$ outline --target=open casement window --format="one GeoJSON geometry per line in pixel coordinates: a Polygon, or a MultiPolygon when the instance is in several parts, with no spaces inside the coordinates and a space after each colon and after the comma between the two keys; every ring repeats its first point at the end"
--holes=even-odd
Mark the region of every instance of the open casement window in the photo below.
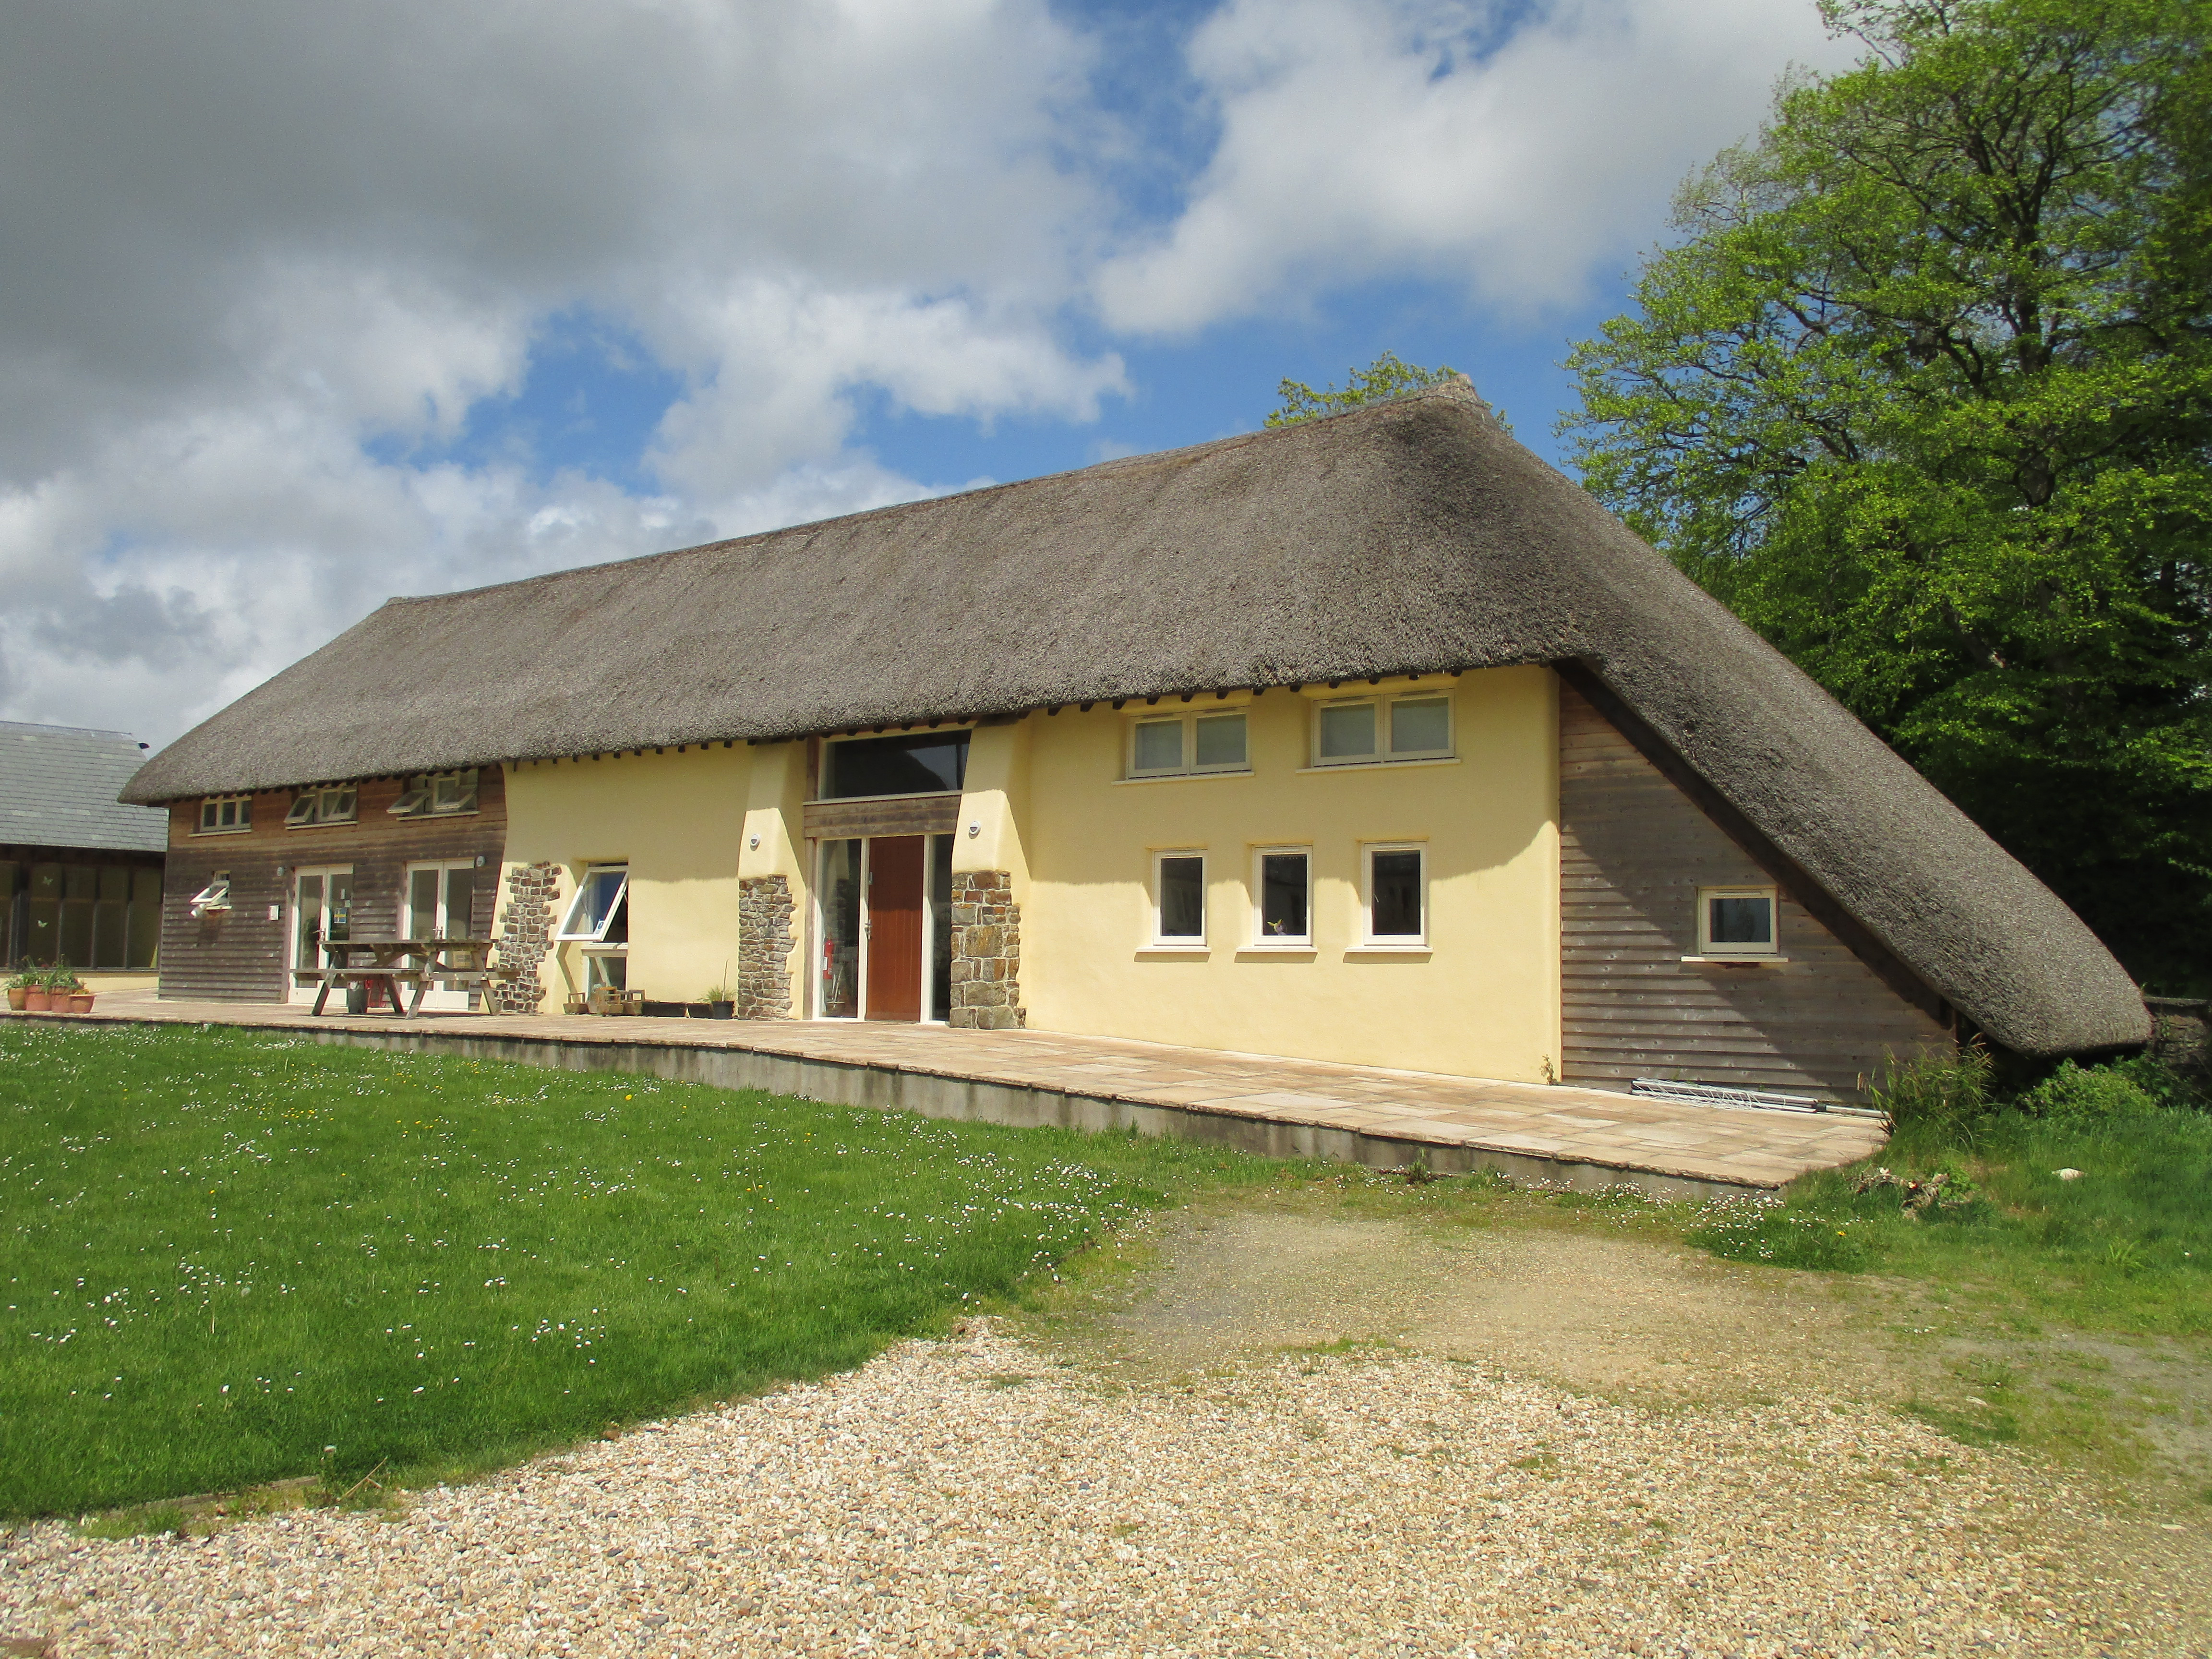
{"type": "Polygon", "coordinates": [[[1364,890],[1363,912],[1364,942],[1370,946],[1418,948],[1427,943],[1425,905],[1425,853],[1418,846],[1376,846],[1366,847],[1364,856],[1364,890]]]}
{"type": "Polygon", "coordinates": [[[1249,769],[1245,712],[1238,711],[1138,716],[1131,723],[1127,775],[1131,778],[1172,776],[1218,772],[1242,772],[1249,769]]]}
{"type": "Polygon", "coordinates": [[[407,787],[386,810],[391,815],[404,817],[444,816],[472,813],[477,811],[479,768],[410,778],[407,787]]]}
{"type": "Polygon", "coordinates": [[[627,943],[627,897],[628,870],[626,866],[603,866],[588,867],[566,912],[557,937],[562,940],[611,945],[627,943]]]}
{"type": "Polygon", "coordinates": [[[247,793],[205,798],[201,805],[198,834],[234,833],[250,830],[252,796],[247,793]]]}
{"type": "Polygon", "coordinates": [[[231,908],[231,878],[228,872],[216,873],[207,884],[189,901],[191,912],[196,918],[212,912],[228,912],[231,908]]]}
{"type": "Polygon", "coordinates": [[[1770,885],[1701,888],[1698,894],[1698,955],[1713,959],[1771,957],[1778,954],[1777,890],[1770,885]]]}
{"type": "Polygon", "coordinates": [[[1206,941],[1206,858],[1201,852],[1169,852],[1158,854],[1154,861],[1153,945],[1169,949],[1203,949],[1206,941]]]}
{"type": "Polygon", "coordinates": [[[1255,934],[1252,949],[1310,949],[1312,944],[1311,924],[1310,853],[1305,848],[1263,848],[1255,855],[1255,934]]]}
{"type": "Polygon", "coordinates": [[[1322,702],[1316,709],[1314,754],[1316,765],[1370,764],[1382,762],[1448,758],[1453,754],[1451,700],[1448,694],[1422,693],[1401,696],[1349,699],[1322,702]]]}
{"type": "Polygon", "coordinates": [[[334,786],[301,791],[286,816],[286,827],[295,828],[355,822],[357,815],[357,791],[350,786],[334,786]]]}

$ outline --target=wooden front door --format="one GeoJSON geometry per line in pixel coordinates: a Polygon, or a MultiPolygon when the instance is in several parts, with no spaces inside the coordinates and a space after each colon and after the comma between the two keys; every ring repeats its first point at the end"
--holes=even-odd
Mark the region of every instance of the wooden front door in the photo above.
{"type": "Polygon", "coordinates": [[[924,927],[924,836],[874,837],[868,842],[866,1018],[872,1020],[918,1022],[921,1018],[924,927]]]}

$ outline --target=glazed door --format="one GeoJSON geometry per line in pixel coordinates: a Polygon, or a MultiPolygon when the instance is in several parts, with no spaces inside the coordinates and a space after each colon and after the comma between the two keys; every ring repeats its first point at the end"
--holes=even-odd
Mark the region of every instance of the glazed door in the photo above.
{"type": "MultiPolygon", "coordinates": [[[[411,939],[475,938],[471,925],[477,876],[472,860],[410,866],[406,873],[406,916],[402,937],[411,939]]],[[[441,982],[434,984],[424,998],[423,1007],[459,1012],[469,1008],[471,992],[465,987],[441,982]]]]}
{"type": "MultiPolygon", "coordinates": [[[[292,968],[315,968],[329,965],[324,945],[326,940],[343,941],[349,938],[352,872],[349,867],[310,869],[297,872],[292,924],[292,968]]],[[[303,986],[294,983],[289,987],[289,1000],[312,1003],[319,988],[313,984],[303,986]]]]}
{"type": "Polygon", "coordinates": [[[868,842],[866,987],[866,1017],[872,1020],[915,1022],[921,1018],[924,945],[924,836],[873,837],[868,842]]]}

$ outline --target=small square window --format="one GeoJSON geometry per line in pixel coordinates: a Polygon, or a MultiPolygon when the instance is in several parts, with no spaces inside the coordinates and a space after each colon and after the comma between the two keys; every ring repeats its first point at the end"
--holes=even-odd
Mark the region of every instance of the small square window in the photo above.
{"type": "Polygon", "coordinates": [[[1372,847],[1366,850],[1367,888],[1365,915],[1368,940],[1377,945],[1417,945],[1425,940],[1425,855],[1421,848],[1372,847]]]}
{"type": "Polygon", "coordinates": [[[1451,747],[1449,701],[1444,697],[1403,698],[1390,704],[1390,742],[1392,756],[1401,758],[1449,755],[1451,747]]]}
{"type": "Polygon", "coordinates": [[[1303,948],[1310,946],[1310,857],[1305,850],[1263,851],[1257,856],[1257,896],[1255,945],[1259,947],[1303,948]]]}
{"type": "Polygon", "coordinates": [[[1194,721],[1195,738],[1195,765],[1198,769],[1242,769],[1247,765],[1246,716],[1241,713],[1198,717],[1194,721]]]}
{"type": "Polygon", "coordinates": [[[1194,946],[1206,943],[1206,887],[1204,856],[1195,853],[1162,854],[1156,860],[1155,942],[1165,945],[1194,946]]]}
{"type": "Polygon", "coordinates": [[[1132,769],[1133,774],[1178,773],[1183,770],[1183,723],[1181,720],[1139,721],[1134,728],[1132,769]]]}
{"type": "Polygon", "coordinates": [[[1376,756],[1376,704],[1370,702],[1325,705],[1319,711],[1318,757],[1323,763],[1370,759],[1376,756]]]}
{"type": "Polygon", "coordinates": [[[1698,954],[1716,957],[1772,956],[1778,949],[1776,890],[1770,886],[1700,889],[1698,954]]]}

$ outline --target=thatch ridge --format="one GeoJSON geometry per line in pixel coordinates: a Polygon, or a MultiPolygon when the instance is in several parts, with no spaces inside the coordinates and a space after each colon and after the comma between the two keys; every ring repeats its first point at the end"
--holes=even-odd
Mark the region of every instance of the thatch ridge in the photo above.
{"type": "Polygon", "coordinates": [[[124,798],[138,802],[527,759],[1006,716],[1043,707],[1545,662],[1582,662],[1691,768],[1929,987],[2008,1048],[2043,1054],[2129,1045],[2148,1035],[2141,1002],[2125,974],[2069,909],[1802,672],[1554,469],[1511,440],[1463,379],[1380,405],[1175,451],[647,556],[387,605],[170,745],[133,779],[124,798]]]}

